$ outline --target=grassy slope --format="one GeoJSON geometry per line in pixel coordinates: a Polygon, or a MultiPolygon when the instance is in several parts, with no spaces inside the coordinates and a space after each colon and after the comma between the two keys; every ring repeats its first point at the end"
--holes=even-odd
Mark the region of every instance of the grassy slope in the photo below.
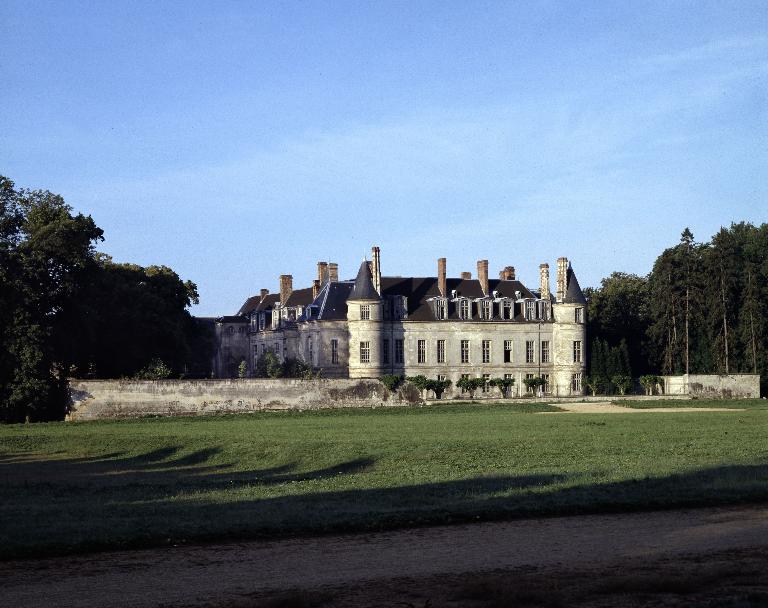
{"type": "Polygon", "coordinates": [[[726,503],[768,499],[768,407],[757,401],[745,412],[539,416],[530,413],[549,406],[439,406],[426,408],[257,414],[242,416],[0,426],[0,557],[210,539],[362,529],[485,518],[726,503]]]}

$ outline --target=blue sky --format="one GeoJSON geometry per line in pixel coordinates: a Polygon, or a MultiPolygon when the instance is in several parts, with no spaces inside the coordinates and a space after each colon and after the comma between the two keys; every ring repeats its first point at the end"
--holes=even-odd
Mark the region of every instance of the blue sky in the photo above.
{"type": "Polygon", "coordinates": [[[262,286],[277,291],[279,273],[293,273],[295,287],[310,285],[318,260],[338,261],[342,278],[351,277],[372,244],[381,246],[383,274],[435,276],[437,257],[447,256],[449,276],[476,269],[476,259],[489,258],[492,277],[505,265],[514,265],[523,281],[537,286],[538,263],[569,256],[583,286],[594,285],[614,270],[646,274],[660,250],[675,243],[685,225],[702,241],[733,221],[768,222],[768,3],[762,2],[328,2],[35,2],[0,2],[0,171],[22,187],[43,188],[62,194],[75,209],[92,215],[107,237],[99,248],[120,261],[167,265],[198,284],[202,302],[192,312],[201,315],[229,314],[262,286]]]}

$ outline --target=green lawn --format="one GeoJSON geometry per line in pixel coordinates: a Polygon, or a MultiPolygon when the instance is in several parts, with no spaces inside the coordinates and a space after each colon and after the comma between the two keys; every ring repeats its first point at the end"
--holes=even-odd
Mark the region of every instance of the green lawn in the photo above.
{"type": "Polygon", "coordinates": [[[0,426],[0,558],[204,540],[374,529],[394,526],[507,517],[733,503],[768,499],[768,410],[764,402],[732,402],[747,412],[695,413],[534,415],[535,411],[557,409],[546,405],[440,405],[431,407],[256,414],[236,416],[0,426]]]}

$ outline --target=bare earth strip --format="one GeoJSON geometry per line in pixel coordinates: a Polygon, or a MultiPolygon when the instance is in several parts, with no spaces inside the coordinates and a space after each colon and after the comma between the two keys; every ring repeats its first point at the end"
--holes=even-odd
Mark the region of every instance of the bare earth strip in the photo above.
{"type": "MultiPolygon", "coordinates": [[[[477,573],[527,573],[579,568],[593,571],[579,580],[600,578],[600,571],[615,575],[618,567],[640,569],[667,559],[664,568],[688,562],[698,578],[706,556],[725,552],[748,551],[727,560],[744,573],[747,563],[763,563],[768,552],[768,505],[735,508],[699,509],[631,514],[580,516],[448,526],[359,535],[340,535],[315,538],[181,547],[93,554],[88,556],[0,562],[0,605],[17,607],[176,606],[257,606],[280,590],[297,589],[323,590],[335,598],[334,606],[374,605],[393,606],[407,598],[439,598],[448,584],[477,580],[477,573]]],[[[445,606],[468,605],[442,602],[445,606]]]]}
{"type": "Polygon", "coordinates": [[[557,403],[556,406],[562,410],[561,412],[537,412],[541,414],[586,413],[663,413],[686,412],[738,412],[745,411],[744,409],[726,408],[688,407],[642,408],[644,409],[626,407],[606,401],[607,402],[571,403],[557,403]]]}

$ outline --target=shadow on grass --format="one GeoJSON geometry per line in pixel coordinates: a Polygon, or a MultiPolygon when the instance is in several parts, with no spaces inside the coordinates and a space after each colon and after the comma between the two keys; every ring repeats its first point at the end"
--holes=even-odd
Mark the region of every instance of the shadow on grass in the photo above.
{"type": "Polygon", "coordinates": [[[493,476],[391,487],[350,488],[318,491],[313,482],[334,479],[329,487],[343,486],[347,476],[368,472],[376,462],[369,456],[301,473],[293,463],[265,469],[238,471],[229,464],[210,464],[220,452],[216,447],[177,458],[178,448],[169,448],[127,458],[116,456],[106,459],[33,460],[19,457],[0,458],[0,493],[11,498],[0,505],[0,558],[201,541],[226,540],[389,529],[397,527],[549,515],[558,515],[734,504],[768,499],[768,464],[716,467],[658,478],[595,482],[598,475],[557,474],[493,476]]]}

